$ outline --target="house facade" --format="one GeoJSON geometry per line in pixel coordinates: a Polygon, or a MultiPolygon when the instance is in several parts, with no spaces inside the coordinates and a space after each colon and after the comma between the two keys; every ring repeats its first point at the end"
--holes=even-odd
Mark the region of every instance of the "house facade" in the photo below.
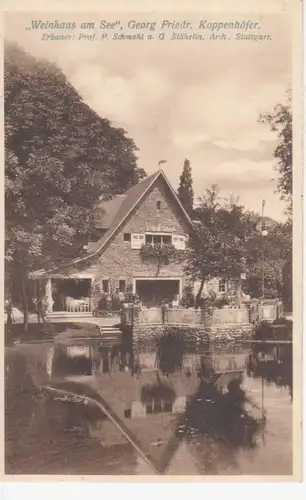
{"type": "Polygon", "coordinates": [[[184,209],[164,173],[162,169],[133,187],[124,195],[120,195],[105,203],[101,203],[100,212],[96,213],[95,233],[101,237],[96,241],[89,242],[86,256],[74,260],[62,268],[33,273],[33,278],[41,282],[45,290],[48,313],[59,311],[73,312],[77,311],[91,313],[93,308],[91,299],[94,293],[109,294],[131,292],[136,293],[144,306],[150,307],[160,305],[164,298],[178,305],[187,281],[184,271],[183,251],[186,246],[188,236],[193,229],[192,221],[184,209]],[[151,247],[172,250],[171,258],[167,253],[160,258],[150,251],[151,247]]]}
{"type": "MultiPolygon", "coordinates": [[[[204,283],[203,290],[202,294],[205,295],[209,293],[209,292],[213,292],[216,298],[220,298],[230,293],[235,292],[237,283],[235,280],[226,278],[216,277],[208,280],[204,283]]],[[[196,294],[200,286],[201,282],[196,282],[194,285],[194,293],[196,294]]]]}

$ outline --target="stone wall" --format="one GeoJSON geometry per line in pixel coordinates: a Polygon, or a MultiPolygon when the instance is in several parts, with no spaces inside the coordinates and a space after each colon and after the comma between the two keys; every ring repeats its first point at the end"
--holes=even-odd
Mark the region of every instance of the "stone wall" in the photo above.
{"type": "Polygon", "coordinates": [[[150,326],[135,326],[133,338],[133,355],[134,361],[141,371],[161,369],[164,373],[175,370],[192,373],[202,371],[204,365],[209,368],[210,364],[218,361],[220,354],[222,363],[228,364],[233,358],[237,366],[244,365],[246,354],[249,350],[249,345],[244,342],[253,337],[254,326],[250,325],[223,327],[198,327],[182,326],[172,327],[168,325],[150,326]],[[237,359],[237,353],[241,353],[242,361],[237,359]]]}
{"type": "Polygon", "coordinates": [[[218,326],[211,327],[206,330],[210,340],[211,347],[215,350],[219,349],[224,350],[224,346],[228,347],[232,350],[240,350],[242,345],[244,345],[246,340],[251,340],[254,335],[255,329],[254,325],[250,324],[248,325],[222,326],[218,327],[218,326]]]}
{"type": "Polygon", "coordinates": [[[252,339],[254,331],[254,325],[247,325],[219,326],[207,327],[198,325],[192,326],[187,325],[183,326],[155,325],[139,325],[134,327],[133,334],[133,342],[147,345],[152,344],[153,349],[157,342],[166,335],[172,335],[183,339],[187,341],[204,342],[208,341],[213,342],[222,341],[226,342],[239,340],[240,341],[252,339]]]}
{"type": "Polygon", "coordinates": [[[124,233],[143,233],[152,231],[152,227],[162,232],[168,232],[175,234],[188,235],[189,228],[185,219],[179,208],[168,191],[164,182],[160,179],[148,193],[137,209],[130,215],[126,221],[118,230],[116,234],[111,240],[101,255],[85,269],[70,269],[71,272],[84,272],[95,275],[97,284],[104,280],[110,279],[110,291],[114,291],[119,285],[119,280],[125,280],[127,285],[134,283],[132,278],[143,277],[160,277],[183,278],[183,272],[184,262],[172,261],[167,265],[161,266],[157,275],[157,263],[144,261],[141,259],[140,250],[131,248],[131,242],[124,241],[124,233]],[[161,208],[157,211],[157,201],[161,201],[161,208]]]}
{"type": "Polygon", "coordinates": [[[179,338],[189,343],[199,345],[208,342],[208,337],[206,329],[204,326],[187,326],[151,325],[139,325],[133,328],[133,346],[138,352],[151,350],[155,351],[160,340],[167,336],[173,336],[174,339],[179,338]]]}

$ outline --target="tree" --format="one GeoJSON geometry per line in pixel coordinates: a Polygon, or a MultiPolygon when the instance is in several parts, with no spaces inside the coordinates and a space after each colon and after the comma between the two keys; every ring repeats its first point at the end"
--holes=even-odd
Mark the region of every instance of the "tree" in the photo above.
{"type": "Polygon", "coordinates": [[[6,268],[7,275],[20,285],[26,320],[27,312],[27,277],[32,270],[54,266],[80,255],[83,245],[87,239],[92,208],[102,194],[109,196],[124,192],[145,176],[145,172],[137,166],[137,149],[133,140],[127,136],[124,130],[113,127],[109,121],[99,116],[87,106],[59,69],[46,61],[37,60],[15,45],[8,44],[5,48],[4,85],[5,97],[5,164],[6,268]]]}
{"type": "Polygon", "coordinates": [[[237,289],[238,299],[241,294],[241,285],[240,276],[245,270],[247,263],[247,252],[248,244],[255,227],[248,214],[244,213],[243,207],[231,201],[222,205],[220,198],[218,185],[214,185],[206,191],[200,202],[200,206],[195,211],[195,234],[190,237],[186,258],[187,263],[186,268],[187,273],[193,280],[201,281],[195,304],[199,304],[205,281],[209,280],[215,277],[236,278],[238,285],[237,289]]]}
{"type": "Polygon", "coordinates": [[[283,289],[286,278],[284,271],[284,267],[288,256],[288,250],[291,246],[291,232],[290,225],[281,223],[274,222],[273,226],[269,227],[267,234],[263,239],[259,231],[253,235],[250,241],[252,259],[249,259],[248,266],[248,286],[250,295],[256,297],[261,296],[262,278],[261,274],[263,269],[264,281],[264,294],[265,298],[278,298],[283,297],[283,289]],[[256,253],[256,248],[259,250],[256,253]]]}
{"type": "Polygon", "coordinates": [[[215,278],[235,279],[236,283],[236,297],[238,304],[241,299],[242,291],[254,297],[260,297],[262,293],[262,270],[264,270],[264,293],[266,298],[281,297],[285,298],[290,276],[287,263],[291,247],[291,223],[279,223],[268,218],[266,222],[269,226],[268,234],[262,239],[261,215],[246,210],[239,203],[239,199],[221,200],[218,185],[214,185],[206,191],[202,198],[200,204],[194,211],[195,234],[190,237],[186,258],[187,262],[186,271],[193,281],[199,281],[200,285],[196,299],[197,306],[201,297],[205,281],[215,278]],[[246,280],[241,280],[241,273],[246,274],[246,280]]]}
{"type": "Polygon", "coordinates": [[[270,125],[272,131],[277,132],[279,142],[275,150],[274,155],[277,161],[276,168],[278,175],[278,190],[281,195],[281,198],[286,201],[289,213],[292,211],[292,105],[291,90],[288,90],[287,95],[287,102],[284,104],[277,104],[271,114],[269,113],[262,115],[260,119],[261,123],[266,123],[270,125]]]}
{"type": "Polygon", "coordinates": [[[180,177],[178,192],[178,196],[181,202],[187,213],[192,214],[193,208],[194,194],[192,185],[193,185],[192,175],[190,163],[188,159],[185,159],[182,173],[180,177]]]}
{"type": "Polygon", "coordinates": [[[278,190],[282,199],[287,203],[287,208],[288,220],[286,226],[286,236],[284,248],[285,250],[283,269],[282,296],[286,309],[292,311],[292,223],[291,219],[292,211],[292,179],[293,175],[292,162],[292,99],[290,88],[287,93],[287,100],[285,104],[277,104],[272,112],[261,116],[260,121],[263,123],[268,123],[273,131],[277,132],[279,141],[274,153],[277,162],[276,167],[278,174],[278,190]]]}

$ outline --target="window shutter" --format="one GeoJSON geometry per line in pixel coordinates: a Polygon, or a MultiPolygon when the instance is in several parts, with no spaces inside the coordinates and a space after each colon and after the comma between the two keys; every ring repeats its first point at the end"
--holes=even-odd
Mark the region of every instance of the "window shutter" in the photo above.
{"type": "Polygon", "coordinates": [[[180,248],[181,250],[185,250],[186,246],[186,240],[185,236],[181,236],[183,237],[180,237],[180,248]]]}
{"type": "Polygon", "coordinates": [[[175,235],[173,235],[172,238],[172,243],[174,247],[178,250],[185,250],[186,245],[185,244],[185,236],[175,235]]]}
{"type": "Polygon", "coordinates": [[[145,241],[145,235],[143,234],[132,234],[131,237],[131,248],[134,249],[139,249],[144,245],[145,241]]]}
{"type": "Polygon", "coordinates": [[[176,235],[172,235],[172,245],[177,249],[179,249],[179,237],[176,235]]]}

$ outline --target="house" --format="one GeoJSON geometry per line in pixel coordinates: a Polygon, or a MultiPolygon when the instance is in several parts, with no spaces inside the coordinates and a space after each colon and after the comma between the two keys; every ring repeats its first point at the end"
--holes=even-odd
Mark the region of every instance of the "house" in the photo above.
{"type": "Polygon", "coordinates": [[[178,303],[188,278],[184,275],[184,263],[178,254],[185,248],[188,235],[193,229],[192,221],[183,207],[163,171],[159,170],[133,187],[123,195],[116,196],[109,201],[100,204],[94,211],[92,234],[98,239],[88,242],[87,255],[77,258],[61,267],[50,270],[41,270],[33,273],[32,278],[39,281],[45,290],[48,313],[61,311],[70,313],[77,312],[91,314],[93,310],[93,296],[104,293],[110,294],[130,291],[138,295],[143,305],[150,307],[159,305],[165,299],[178,303]],[[166,252],[164,258],[150,254],[150,248],[154,249],[156,244],[166,252]],[[172,249],[177,256],[169,259],[166,249],[172,249]]]}
{"type": "MultiPolygon", "coordinates": [[[[206,295],[206,294],[212,291],[217,298],[221,298],[229,293],[235,293],[236,287],[236,281],[232,279],[228,278],[215,277],[205,282],[204,285],[202,294],[206,295]]],[[[196,294],[200,286],[200,282],[196,282],[194,286],[194,293],[196,294]]]]}

